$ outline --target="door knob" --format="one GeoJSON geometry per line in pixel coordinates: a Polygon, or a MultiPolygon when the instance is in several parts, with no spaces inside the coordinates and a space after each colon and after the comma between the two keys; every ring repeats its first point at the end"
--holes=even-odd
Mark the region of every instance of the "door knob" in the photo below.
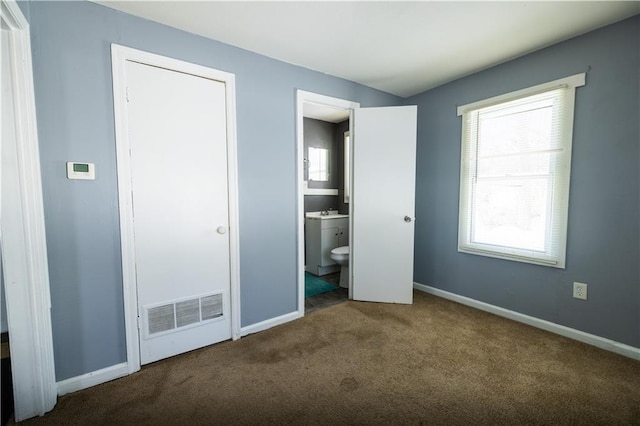
{"type": "Polygon", "coordinates": [[[405,222],[408,223],[412,222],[412,218],[409,216],[405,216],[404,219],[405,222]]]}
{"type": "Polygon", "coordinates": [[[217,229],[217,232],[220,234],[225,234],[227,232],[227,228],[223,226],[219,226],[217,229]]]}

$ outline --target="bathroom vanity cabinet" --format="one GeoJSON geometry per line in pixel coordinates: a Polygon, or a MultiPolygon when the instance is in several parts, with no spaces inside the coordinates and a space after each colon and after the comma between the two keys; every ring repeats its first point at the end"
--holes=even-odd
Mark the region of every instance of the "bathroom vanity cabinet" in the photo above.
{"type": "Polygon", "coordinates": [[[348,215],[340,215],[322,216],[318,214],[311,213],[307,213],[305,220],[306,237],[305,241],[306,253],[306,271],[319,276],[340,271],[340,265],[336,264],[331,258],[331,250],[337,247],[346,246],[349,244],[349,220],[348,215]]]}

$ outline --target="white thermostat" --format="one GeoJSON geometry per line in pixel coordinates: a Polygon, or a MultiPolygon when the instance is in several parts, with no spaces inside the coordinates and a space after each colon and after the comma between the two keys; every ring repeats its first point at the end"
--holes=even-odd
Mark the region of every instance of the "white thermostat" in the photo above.
{"type": "Polygon", "coordinates": [[[67,178],[70,179],[91,180],[95,180],[95,166],[93,163],[73,162],[67,162],[67,178]]]}

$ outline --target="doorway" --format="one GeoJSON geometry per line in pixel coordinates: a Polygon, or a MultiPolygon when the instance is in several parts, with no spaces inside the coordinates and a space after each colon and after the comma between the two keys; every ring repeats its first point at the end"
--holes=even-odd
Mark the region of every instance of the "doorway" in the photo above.
{"type": "Polygon", "coordinates": [[[142,365],[239,336],[238,231],[235,134],[234,79],[231,74],[120,46],[113,45],[114,98],[122,243],[128,366],[131,373],[142,365]]]}
{"type": "Polygon", "coordinates": [[[304,117],[310,110],[349,111],[349,154],[350,183],[348,227],[349,240],[348,265],[348,298],[361,301],[411,304],[413,299],[413,258],[415,223],[415,190],[417,106],[399,106],[368,108],[360,108],[358,103],[298,90],[296,120],[297,126],[298,238],[298,316],[304,316],[305,253],[304,228],[305,217],[304,208],[304,117]]]}
{"type": "Polygon", "coordinates": [[[310,109],[306,103],[304,110],[303,124],[304,144],[304,172],[305,284],[305,314],[348,300],[348,271],[332,258],[333,249],[345,250],[349,245],[349,217],[348,190],[349,186],[348,169],[345,164],[349,157],[345,152],[349,146],[350,110],[323,109],[320,105],[310,109]]]}
{"type": "MultiPolygon", "coordinates": [[[[345,197],[342,173],[337,173],[337,163],[351,160],[350,156],[326,150],[322,143],[316,143],[313,148],[315,157],[309,158],[310,149],[305,146],[305,123],[307,127],[307,137],[309,137],[309,127],[317,128],[320,133],[323,127],[329,127],[329,133],[335,132],[336,139],[341,134],[350,135],[352,111],[359,107],[359,103],[298,90],[297,95],[297,154],[298,210],[297,214],[298,228],[298,315],[303,316],[305,312],[305,282],[317,282],[317,275],[321,275],[329,282],[338,283],[340,268],[329,259],[326,248],[322,246],[321,239],[328,236],[336,240],[330,247],[335,246],[340,241],[348,241],[351,218],[350,205],[345,197]],[[310,218],[308,222],[317,225],[317,238],[311,238],[314,248],[305,252],[307,241],[306,235],[310,231],[305,229],[306,213],[309,209],[315,212],[309,214],[328,214],[321,218],[310,218]],[[326,223],[332,220],[338,224],[332,228],[326,223]],[[320,200],[324,198],[334,200],[328,204],[320,200]],[[310,199],[305,210],[305,196],[310,199]],[[306,265],[308,261],[313,263],[313,267],[306,265]],[[343,213],[330,216],[330,213],[343,213]],[[323,164],[322,158],[326,159],[323,164]]],[[[350,296],[350,285],[348,290],[337,290],[311,297],[316,306],[331,304],[350,296]]],[[[342,149],[343,142],[334,144],[342,149]]],[[[339,167],[348,170],[350,162],[345,167],[339,167]]],[[[315,309],[310,305],[309,310],[315,309]]]]}

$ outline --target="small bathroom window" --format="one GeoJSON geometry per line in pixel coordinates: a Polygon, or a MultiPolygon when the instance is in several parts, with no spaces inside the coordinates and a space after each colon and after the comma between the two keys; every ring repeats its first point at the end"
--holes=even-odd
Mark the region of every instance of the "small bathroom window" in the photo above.
{"type": "Polygon", "coordinates": [[[329,181],[329,150],[324,148],[309,147],[309,155],[308,159],[309,163],[309,181],[329,181]]]}

